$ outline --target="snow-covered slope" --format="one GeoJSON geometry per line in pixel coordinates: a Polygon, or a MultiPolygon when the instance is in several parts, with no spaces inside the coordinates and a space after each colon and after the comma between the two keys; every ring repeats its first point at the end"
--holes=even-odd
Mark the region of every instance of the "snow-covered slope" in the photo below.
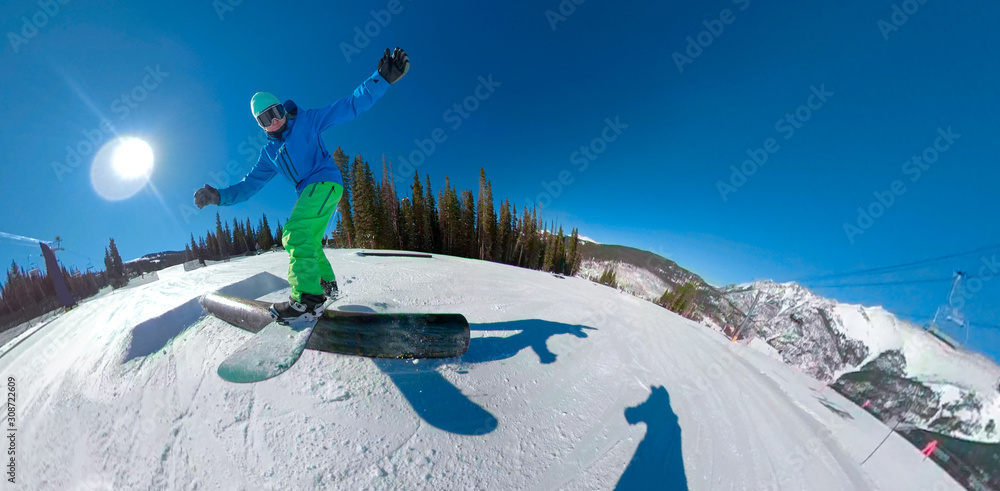
{"type": "Polygon", "coordinates": [[[265,272],[283,279],[288,255],[276,252],[193,270],[161,274],[161,280],[87,302],[47,324],[0,358],[0,371],[16,380],[17,483],[25,489],[606,489],[747,489],[961,489],[951,478],[899,436],[893,434],[864,466],[858,465],[889,431],[883,424],[824,385],[770,357],[650,303],[580,278],[565,278],[493,263],[439,256],[429,259],[356,256],[351,250],[327,250],[346,298],[337,303],[341,308],[399,312],[462,312],[472,322],[473,340],[465,357],[445,360],[375,360],[308,351],[286,374],[257,384],[237,385],[221,381],[214,370],[251,335],[212,318],[199,318],[198,296],[265,272]]]}

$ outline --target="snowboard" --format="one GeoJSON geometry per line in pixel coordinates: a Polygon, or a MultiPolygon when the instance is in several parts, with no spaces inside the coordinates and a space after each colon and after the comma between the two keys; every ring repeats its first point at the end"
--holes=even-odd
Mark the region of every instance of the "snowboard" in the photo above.
{"type": "Polygon", "coordinates": [[[469,348],[470,334],[468,321],[461,314],[447,313],[378,313],[325,310],[315,323],[284,326],[273,322],[267,312],[271,303],[212,293],[200,299],[204,308],[218,318],[234,326],[257,334],[221,365],[218,373],[226,380],[243,383],[262,380],[279,375],[292,366],[305,349],[309,349],[338,354],[380,358],[445,358],[462,356],[469,348]]]}
{"type": "Polygon", "coordinates": [[[279,375],[291,367],[299,358],[304,350],[317,322],[318,318],[294,321],[286,325],[275,322],[271,322],[252,338],[248,340],[219,366],[217,373],[225,380],[236,383],[249,383],[263,381],[279,375]]]}

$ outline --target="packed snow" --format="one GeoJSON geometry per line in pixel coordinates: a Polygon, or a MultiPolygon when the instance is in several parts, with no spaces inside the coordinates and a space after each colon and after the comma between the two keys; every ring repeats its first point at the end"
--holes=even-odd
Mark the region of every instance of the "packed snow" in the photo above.
{"type": "Polygon", "coordinates": [[[952,478],[895,433],[868,462],[860,464],[890,431],[881,422],[812,378],[751,347],[729,342],[720,334],[641,299],[577,277],[563,277],[504,265],[437,255],[432,258],[360,257],[352,250],[326,250],[346,297],[335,304],[340,309],[388,312],[460,312],[472,323],[472,343],[464,357],[442,360],[376,360],[309,351],[284,375],[257,384],[237,385],[219,379],[216,367],[252,335],[201,313],[199,295],[251,280],[263,299],[279,298],[286,289],[287,253],[275,252],[192,270],[161,271],[160,280],[89,301],[49,322],[0,357],[1,372],[16,380],[17,484],[27,489],[597,489],[624,488],[719,490],[752,489],[962,489],[952,478]]]}

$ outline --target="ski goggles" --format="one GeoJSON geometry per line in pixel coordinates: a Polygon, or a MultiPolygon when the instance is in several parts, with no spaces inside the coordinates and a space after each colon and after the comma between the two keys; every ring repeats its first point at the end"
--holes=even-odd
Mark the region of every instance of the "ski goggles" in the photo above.
{"type": "Polygon", "coordinates": [[[286,116],[286,112],[282,104],[276,104],[269,107],[259,114],[256,118],[259,124],[263,128],[269,128],[275,119],[281,119],[286,116]]]}

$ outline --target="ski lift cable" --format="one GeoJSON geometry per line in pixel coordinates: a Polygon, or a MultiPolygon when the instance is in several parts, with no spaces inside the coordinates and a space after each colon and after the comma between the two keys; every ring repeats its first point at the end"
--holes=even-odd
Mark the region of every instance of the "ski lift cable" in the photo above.
{"type": "MultiPolygon", "coordinates": [[[[822,288],[849,288],[858,287],[881,286],[895,286],[926,283],[949,283],[953,281],[952,277],[947,278],[936,278],[928,279],[906,280],[878,282],[855,283],[832,285],[815,285],[805,284],[804,286],[817,289],[822,288]]],[[[964,277],[967,279],[972,279],[977,277],[964,277]]]]}
{"type": "Polygon", "coordinates": [[[854,276],[867,276],[881,274],[885,274],[918,267],[924,265],[944,260],[986,252],[1000,250],[1000,243],[988,246],[979,248],[963,252],[944,255],[916,261],[912,261],[893,265],[874,268],[859,269],[840,273],[801,278],[795,281],[799,283],[820,281],[830,279],[854,276]]]}

